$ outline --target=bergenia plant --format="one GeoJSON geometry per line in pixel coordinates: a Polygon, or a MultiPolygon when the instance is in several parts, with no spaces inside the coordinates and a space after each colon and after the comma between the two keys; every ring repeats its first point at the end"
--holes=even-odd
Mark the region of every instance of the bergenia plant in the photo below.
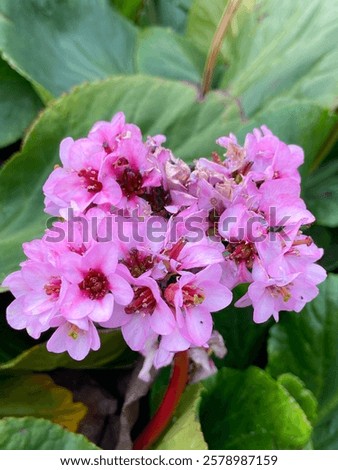
{"type": "Polygon", "coordinates": [[[99,330],[120,328],[127,346],[146,357],[139,378],[150,381],[150,371],[175,363],[170,385],[158,412],[134,444],[135,448],[148,448],[163,430],[186,384],[206,377],[216,371],[211,356],[212,351],[221,358],[226,352],[222,337],[213,327],[213,315],[225,315],[232,300],[232,290],[242,283],[247,291],[235,304],[238,308],[253,305],[253,321],[260,324],[272,318],[278,323],[280,311],[299,311],[318,294],[317,285],[326,278],[325,270],[316,263],[324,253],[304,231],[315,219],[301,198],[299,166],[303,163],[303,149],[282,142],[264,125],[246,136],[243,146],[232,134],[218,138],[219,151],[209,156],[197,156],[191,168],[165,145],[165,135],[143,137],[141,130],[134,124],[126,122],[124,114],[120,111],[108,122],[101,121],[94,124],[88,135],[76,140],[69,136],[60,143],[60,165],[54,168],[44,186],[45,212],[60,219],[46,230],[43,238],[23,244],[27,260],[21,263],[21,269],[4,278],[3,285],[11,290],[15,298],[7,310],[7,321],[15,329],[24,329],[37,340],[43,332],[50,331],[47,349],[53,353],[67,352],[74,360],[81,361],[92,351],[100,348],[99,330]],[[177,392],[174,400],[171,395],[173,388],[177,392]],[[158,414],[167,416],[159,422],[158,414]]]}

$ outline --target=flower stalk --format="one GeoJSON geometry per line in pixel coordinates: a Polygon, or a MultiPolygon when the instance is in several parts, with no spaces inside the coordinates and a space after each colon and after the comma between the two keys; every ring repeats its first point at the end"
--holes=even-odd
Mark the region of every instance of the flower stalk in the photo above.
{"type": "Polygon", "coordinates": [[[211,87],[213,75],[217,60],[224,37],[230,25],[232,20],[238,9],[242,1],[243,0],[230,0],[224,10],[223,14],[215,32],[208,54],[203,74],[202,86],[201,87],[203,97],[207,94],[211,87]]]}
{"type": "Polygon", "coordinates": [[[133,450],[143,450],[148,449],[156,442],[168,425],[172,417],[187,384],[188,379],[189,363],[188,351],[182,351],[175,354],[174,360],[173,371],[166,393],[158,409],[153,417],[146,427],[138,437],[134,443],[133,450]]]}

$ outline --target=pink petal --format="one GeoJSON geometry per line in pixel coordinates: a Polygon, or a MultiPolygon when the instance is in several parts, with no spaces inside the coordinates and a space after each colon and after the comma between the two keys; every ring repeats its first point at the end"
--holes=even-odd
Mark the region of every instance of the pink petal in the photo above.
{"type": "Polygon", "coordinates": [[[212,332],[212,328],[213,324],[211,315],[209,311],[204,309],[201,307],[195,307],[187,310],[186,315],[186,329],[189,336],[194,345],[198,346],[202,346],[209,341],[212,332]]]}
{"type": "Polygon", "coordinates": [[[100,325],[105,328],[118,328],[124,325],[130,321],[132,317],[132,315],[128,314],[125,313],[125,307],[116,303],[115,303],[114,307],[113,312],[109,320],[105,322],[100,322],[100,325]]]}
{"type": "Polygon", "coordinates": [[[23,296],[16,299],[7,307],[6,316],[7,321],[12,328],[19,330],[26,328],[27,322],[27,317],[24,312],[24,306],[23,308],[24,300],[24,296],[23,296]]]}
{"type": "Polygon", "coordinates": [[[255,323],[262,323],[268,320],[272,315],[276,314],[273,297],[268,293],[266,293],[260,297],[259,301],[254,303],[254,314],[253,319],[255,323]]]}
{"type": "Polygon", "coordinates": [[[163,336],[161,340],[161,348],[162,348],[168,351],[174,352],[187,350],[191,345],[191,344],[188,340],[184,338],[178,329],[175,329],[173,332],[168,335],[163,336]]]}
{"type": "Polygon", "coordinates": [[[117,249],[116,245],[111,242],[103,243],[97,244],[88,250],[82,258],[82,268],[89,270],[89,268],[95,269],[102,272],[107,276],[115,272],[117,264],[117,249]]]}
{"type": "Polygon", "coordinates": [[[2,287],[4,287],[9,288],[12,293],[16,298],[30,290],[25,280],[23,279],[21,271],[16,271],[5,278],[2,283],[2,287]]]}
{"type": "Polygon", "coordinates": [[[140,351],[144,348],[149,336],[153,334],[149,324],[149,315],[143,316],[140,314],[133,314],[131,319],[128,323],[122,326],[122,333],[125,340],[130,348],[135,351],[140,351]]]}
{"type": "Polygon", "coordinates": [[[133,299],[134,293],[130,285],[124,278],[117,274],[113,274],[108,277],[110,285],[111,292],[113,293],[115,300],[118,304],[124,305],[128,305],[133,299]]]}
{"type": "Polygon", "coordinates": [[[94,307],[92,311],[89,316],[90,319],[95,322],[104,322],[109,320],[112,315],[114,307],[114,296],[109,293],[99,300],[93,300],[94,304],[94,307]]]}
{"type": "Polygon", "coordinates": [[[171,310],[165,302],[161,299],[158,299],[156,307],[153,313],[150,317],[150,325],[153,330],[157,333],[162,335],[166,335],[172,332],[175,326],[175,319],[173,314],[171,310]]]}
{"type": "Polygon", "coordinates": [[[232,300],[232,294],[230,290],[226,287],[219,283],[206,282],[201,285],[203,290],[206,297],[202,304],[204,309],[205,308],[212,312],[216,312],[222,310],[230,304],[232,300]]]}

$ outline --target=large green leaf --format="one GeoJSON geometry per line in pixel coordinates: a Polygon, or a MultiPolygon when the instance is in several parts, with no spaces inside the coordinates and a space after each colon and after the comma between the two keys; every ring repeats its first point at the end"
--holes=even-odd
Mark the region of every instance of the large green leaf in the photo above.
{"type": "Polygon", "coordinates": [[[191,82],[198,85],[201,82],[205,58],[196,47],[193,42],[168,29],[157,27],[152,27],[144,30],[139,33],[136,60],[136,65],[138,72],[156,76],[160,76],[168,78],[191,82]]]}
{"type": "Polygon", "coordinates": [[[312,424],[316,421],[317,417],[317,401],[313,394],[310,390],[306,389],[303,382],[299,378],[294,375],[290,373],[286,373],[279,376],[277,380],[289,393],[298,403],[301,407],[306,415],[308,419],[312,424]]]}
{"type": "Polygon", "coordinates": [[[187,388],[181,398],[172,420],[165,432],[152,448],[158,450],[206,450],[207,446],[202,433],[198,415],[198,411],[200,402],[201,392],[203,388],[201,384],[195,384],[187,387],[187,388]]]}
{"type": "Polygon", "coordinates": [[[316,105],[294,101],[282,103],[263,112],[250,121],[243,120],[240,108],[220,93],[212,92],[202,101],[198,101],[198,91],[193,87],[182,83],[141,76],[124,77],[111,78],[105,81],[81,86],[68,95],[52,103],[38,119],[26,139],[23,149],[0,170],[0,216],[2,224],[0,230],[0,281],[10,272],[15,270],[23,259],[21,243],[42,235],[47,217],[43,212],[43,197],[41,188],[56,163],[59,163],[58,151],[60,142],[66,136],[77,138],[85,135],[94,122],[100,119],[109,119],[116,111],[124,111],[128,120],[138,124],[145,135],[163,133],[168,137],[167,144],[179,156],[190,163],[197,157],[208,155],[217,148],[215,138],[233,131],[242,139],[247,131],[258,125],[264,123],[289,143],[305,144],[307,149],[316,149],[325,137],[328,123],[330,119],[326,112],[316,105]],[[290,116],[297,116],[297,126],[290,120],[290,116]],[[312,140],[304,138],[312,132],[312,140]]]}
{"type": "Polygon", "coordinates": [[[276,382],[264,371],[255,367],[251,367],[245,371],[238,371],[231,369],[221,369],[216,375],[204,383],[207,389],[203,395],[200,410],[200,416],[203,433],[210,449],[237,450],[252,449],[266,450],[279,449],[302,449],[309,440],[312,428],[305,414],[299,405],[283,386],[276,382]]]}
{"type": "Polygon", "coordinates": [[[13,70],[9,66],[7,63],[0,59],[0,106],[1,110],[0,117],[0,148],[12,143],[21,138],[23,133],[41,108],[42,104],[40,100],[28,82],[13,70]]]}
{"type": "Polygon", "coordinates": [[[111,7],[109,0],[27,0],[23,2],[3,0],[0,6],[0,48],[3,52],[3,57],[24,76],[30,80],[45,99],[50,95],[57,96],[76,84],[120,73],[130,73],[134,71],[133,58],[136,35],[136,28],[111,7]]]}
{"type": "MultiPolygon", "coordinates": [[[[223,86],[230,95],[239,100],[246,116],[252,116],[273,98],[279,96],[301,99],[308,99],[332,109],[337,105],[338,89],[337,75],[338,69],[338,51],[336,47],[338,32],[338,3],[334,0],[313,0],[309,2],[296,2],[292,0],[268,0],[263,2],[243,1],[242,8],[234,22],[233,28],[227,33],[222,49],[223,59],[229,64],[223,80],[223,86]]],[[[188,29],[189,35],[198,44],[205,47],[216,28],[222,11],[228,0],[215,0],[209,3],[202,0],[195,0],[191,12],[188,29]]]]}
{"type": "Polygon", "coordinates": [[[312,237],[317,246],[324,248],[324,253],[323,257],[319,262],[326,270],[330,272],[335,270],[338,266],[337,249],[338,251],[338,228],[331,229],[320,226],[320,225],[315,224],[307,230],[307,234],[312,237]]]}
{"type": "Polygon", "coordinates": [[[142,0],[111,0],[111,1],[116,8],[125,16],[133,20],[137,18],[139,11],[142,9],[144,1],[142,0]]]}
{"type": "Polygon", "coordinates": [[[303,196],[309,208],[314,214],[319,224],[328,227],[338,227],[338,213],[337,209],[338,201],[338,161],[330,161],[315,171],[315,173],[305,180],[303,196]]]}
{"type": "Polygon", "coordinates": [[[143,25],[148,25],[152,24],[170,27],[174,30],[180,33],[184,33],[186,26],[187,16],[192,0],[148,0],[144,5],[140,19],[140,23],[143,25]]]}
{"type": "Polygon", "coordinates": [[[72,393],[64,387],[57,386],[48,375],[25,375],[16,377],[0,377],[0,417],[20,417],[31,416],[45,418],[50,420],[65,427],[69,430],[74,432],[77,430],[79,423],[86,415],[87,409],[81,402],[74,403],[72,393]]]}
{"type": "Polygon", "coordinates": [[[39,344],[21,353],[21,354],[5,363],[0,364],[0,371],[6,372],[15,370],[26,371],[35,371],[40,372],[53,370],[57,368],[82,369],[90,369],[102,367],[109,364],[113,365],[117,367],[121,365],[130,365],[133,361],[134,356],[128,353],[127,347],[121,335],[120,331],[107,331],[101,331],[100,337],[101,341],[101,348],[97,351],[91,351],[87,357],[82,361],[75,361],[67,353],[57,354],[48,352],[45,344],[39,344]]]}
{"type": "Polygon", "coordinates": [[[333,449],[338,447],[338,372],[337,368],[338,360],[338,276],[331,274],[325,282],[320,287],[320,295],[304,308],[301,314],[286,314],[281,320],[279,324],[274,326],[270,331],[271,335],[268,346],[269,360],[268,368],[272,375],[276,377],[286,372],[290,372],[298,376],[314,394],[319,402],[318,419],[313,438],[315,447],[333,449]]]}
{"type": "Polygon", "coordinates": [[[5,418],[0,421],[0,449],[5,450],[99,450],[96,446],[90,442],[82,435],[73,433],[64,429],[59,425],[53,423],[45,419],[28,417],[26,418],[5,418]]]}

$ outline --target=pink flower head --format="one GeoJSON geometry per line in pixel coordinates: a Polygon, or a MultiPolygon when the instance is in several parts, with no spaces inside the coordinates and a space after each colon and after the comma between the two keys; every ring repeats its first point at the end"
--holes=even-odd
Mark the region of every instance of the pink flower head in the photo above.
{"type": "Polygon", "coordinates": [[[217,144],[226,149],[222,158],[215,151],[210,159],[200,157],[192,168],[163,146],[166,137],[159,135],[142,140],[142,132],[136,125],[127,123],[123,112],[118,112],[110,122],[100,120],[91,129],[87,137],[74,140],[69,136],[60,145],[61,166],[56,167],[44,185],[46,212],[63,218],[46,231],[42,239],[26,243],[22,247],[28,259],[21,264],[21,270],[7,276],[3,285],[10,288],[16,298],[7,309],[7,320],[14,329],[25,329],[36,339],[49,328],[55,329],[47,345],[48,350],[54,352],[68,352],[75,360],[81,360],[92,350],[97,350],[101,344],[97,328],[120,328],[127,344],[134,350],[147,356],[141,376],[150,379],[150,367],[158,368],[170,363],[177,351],[189,350],[197,381],[215,372],[215,366],[209,356],[211,350],[224,355],[225,349],[220,337],[214,335],[212,314],[228,306],[232,299],[231,288],[242,283],[249,283],[247,293],[235,304],[239,307],[253,305],[254,322],[263,322],[273,316],[277,321],[281,310],[298,312],[318,294],[317,285],[325,279],[325,271],[315,263],[324,254],[302,230],[303,226],[313,223],[314,219],[301,197],[299,168],[304,158],[301,147],[281,142],[265,125],[247,135],[243,146],[233,134],[218,139],[217,144]]]}

